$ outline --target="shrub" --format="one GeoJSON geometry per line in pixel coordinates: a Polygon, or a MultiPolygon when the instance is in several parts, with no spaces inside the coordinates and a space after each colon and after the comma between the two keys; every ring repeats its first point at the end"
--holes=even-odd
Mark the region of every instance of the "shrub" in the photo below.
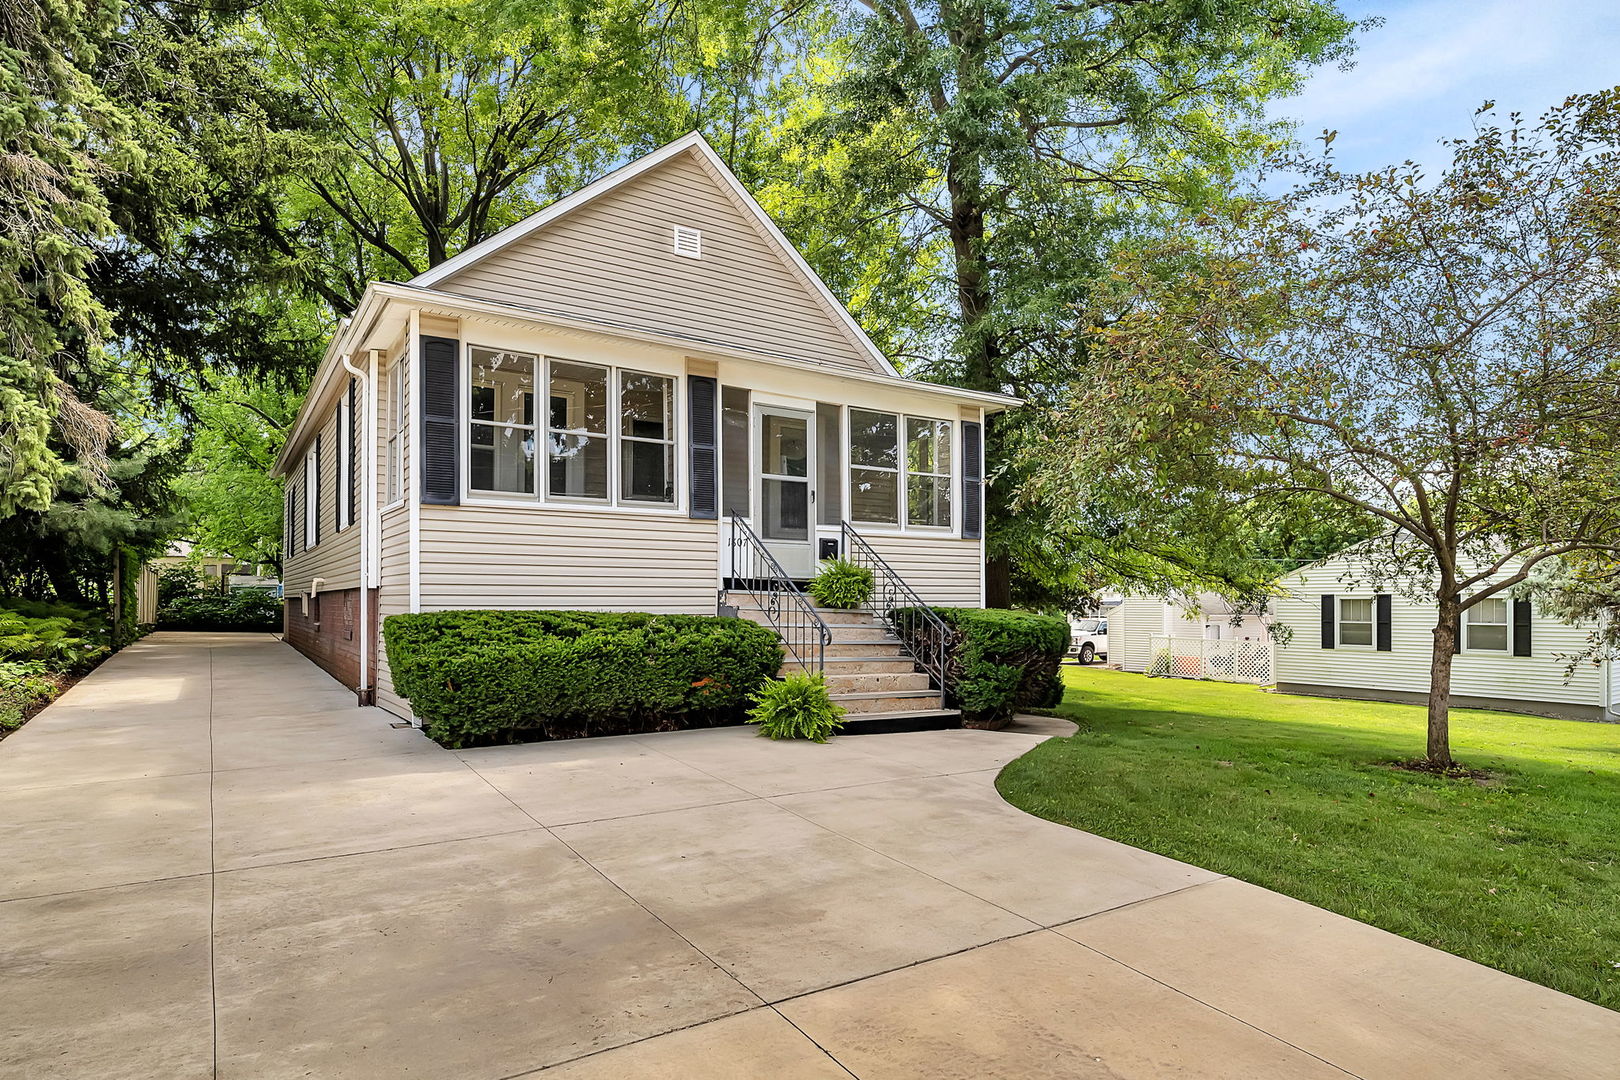
{"type": "Polygon", "coordinates": [[[849,609],[858,608],[870,599],[875,584],[872,570],[857,565],[846,559],[836,558],[823,561],[815,578],[809,583],[808,590],[818,605],[828,608],[849,609]]]}
{"type": "Polygon", "coordinates": [[[821,744],[842,727],[845,710],[830,699],[822,673],[791,674],[779,680],[773,680],[753,696],[754,707],[750,710],[748,722],[760,726],[760,735],[774,739],[807,739],[821,744]]]}
{"type": "Polygon", "coordinates": [[[748,699],[780,666],[783,652],[773,631],[746,620],[699,616],[563,611],[459,611],[392,615],[384,620],[385,649],[396,690],[408,699],[431,737],[449,747],[538,739],[551,739],[678,729],[739,722],[748,699]]]}
{"type": "MultiPolygon", "coordinates": [[[[1064,692],[1058,670],[1069,643],[1070,629],[1064,618],[1007,609],[931,608],[945,624],[949,637],[946,646],[946,692],[948,703],[961,710],[966,727],[1003,728],[1019,710],[1056,705],[1064,692]]],[[[916,609],[902,608],[889,613],[896,632],[919,649],[928,647],[929,621],[917,617],[916,609]]]]}
{"type": "Polygon", "coordinates": [[[278,631],[282,624],[282,601],[265,590],[243,590],[226,595],[198,596],[176,596],[157,610],[157,626],[164,629],[210,631],[278,631]]]}
{"type": "Polygon", "coordinates": [[[40,661],[53,670],[77,670],[89,668],[110,653],[105,622],[99,615],[66,605],[8,599],[0,609],[0,661],[40,661]]]}
{"type": "Polygon", "coordinates": [[[63,687],[63,676],[52,673],[43,661],[0,662],[0,737],[19,727],[34,710],[47,704],[59,694],[63,687]]]}

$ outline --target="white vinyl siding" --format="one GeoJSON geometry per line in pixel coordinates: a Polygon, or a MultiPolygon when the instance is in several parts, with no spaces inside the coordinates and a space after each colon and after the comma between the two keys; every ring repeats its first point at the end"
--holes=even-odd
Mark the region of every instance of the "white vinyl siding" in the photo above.
{"type": "Polygon", "coordinates": [[[983,607],[982,577],[983,565],[982,548],[979,541],[958,539],[937,535],[904,535],[863,533],[873,549],[905,580],[926,604],[942,606],[983,607]]]}
{"type": "MultiPolygon", "coordinates": [[[[359,587],[360,529],[351,527],[339,531],[336,526],[342,481],[337,450],[339,419],[336,407],[328,407],[324,425],[312,435],[306,460],[287,481],[297,487],[298,520],[288,529],[293,535],[292,549],[284,555],[282,577],[289,597],[307,592],[314,578],[321,578],[323,592],[359,587]],[[306,538],[313,540],[314,488],[308,486],[313,471],[314,439],[317,434],[321,442],[319,543],[306,547],[306,538]]],[[[358,395],[352,423],[364,425],[364,395],[358,395]]]]}
{"type": "Polygon", "coordinates": [[[563,314],[828,365],[875,372],[874,363],[798,273],[692,154],[681,154],[434,285],[437,289],[472,297],[528,305],[563,314]],[[701,230],[701,258],[682,257],[672,251],[672,220],[701,230]]]}
{"type": "Polygon", "coordinates": [[[559,609],[714,614],[719,576],[718,522],[655,513],[467,505],[422,508],[422,603],[424,610],[450,608],[559,609]]]}
{"type": "Polygon", "coordinates": [[[337,531],[341,531],[353,524],[352,511],[357,498],[353,495],[354,489],[355,473],[353,460],[354,430],[347,386],[338,402],[334,447],[336,458],[336,489],[334,493],[334,507],[337,531]]]}
{"type": "MultiPolygon", "coordinates": [[[[1334,559],[1287,576],[1281,584],[1289,593],[1275,601],[1276,622],[1292,629],[1292,640],[1277,647],[1275,673],[1278,683],[1426,695],[1432,654],[1432,632],[1438,619],[1434,607],[1396,594],[1392,597],[1391,650],[1320,648],[1320,595],[1371,595],[1371,583],[1358,566],[1345,559],[1334,559]]],[[[1453,659],[1452,693],[1457,696],[1498,700],[1517,700],[1597,706],[1600,701],[1600,670],[1582,664],[1566,684],[1561,656],[1577,652],[1586,644],[1587,627],[1568,625],[1543,616],[1537,608],[1532,615],[1533,656],[1520,658],[1499,650],[1487,652],[1464,651],[1453,659]]]]}

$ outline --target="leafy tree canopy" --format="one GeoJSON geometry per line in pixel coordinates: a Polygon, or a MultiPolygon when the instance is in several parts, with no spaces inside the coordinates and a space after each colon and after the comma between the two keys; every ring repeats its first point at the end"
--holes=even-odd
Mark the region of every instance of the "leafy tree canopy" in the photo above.
{"type": "Polygon", "coordinates": [[[1378,521],[1382,534],[1365,546],[1378,580],[1436,608],[1428,758],[1448,765],[1447,693],[1459,614],[1522,585],[1540,562],[1562,555],[1620,554],[1620,414],[1620,91],[1572,98],[1533,125],[1481,116],[1473,138],[1453,142],[1453,163],[1432,181],[1412,166],[1359,175],[1343,174],[1326,159],[1309,164],[1313,180],[1279,200],[1249,200],[1201,216],[1182,231],[1121,257],[1111,319],[1097,332],[1092,379],[1076,384],[1055,420],[1062,436],[1044,463],[1039,482],[1048,496],[1086,501],[1094,492],[1131,508],[1132,526],[1151,532],[1170,520],[1187,535],[1232,536],[1255,504],[1337,506],[1378,521]],[[1190,505],[1197,514],[1165,516],[1163,509],[1190,505]]]}

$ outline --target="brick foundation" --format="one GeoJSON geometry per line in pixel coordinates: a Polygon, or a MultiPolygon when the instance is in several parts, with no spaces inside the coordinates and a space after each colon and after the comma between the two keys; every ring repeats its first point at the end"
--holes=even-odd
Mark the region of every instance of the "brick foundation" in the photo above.
{"type": "MultiPolygon", "coordinates": [[[[307,614],[302,596],[291,596],[284,601],[284,631],[287,642],[348,688],[357,690],[360,678],[360,589],[326,591],[309,600],[307,614]]],[[[376,590],[371,591],[369,611],[374,628],[376,624],[376,590]]],[[[375,671],[375,633],[372,633],[372,671],[375,671]]]]}

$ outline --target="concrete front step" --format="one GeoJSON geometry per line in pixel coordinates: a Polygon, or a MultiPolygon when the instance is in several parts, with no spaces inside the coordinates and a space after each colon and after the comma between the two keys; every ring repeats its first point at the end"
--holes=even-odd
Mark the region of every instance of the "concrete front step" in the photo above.
{"type": "Polygon", "coordinates": [[[907,655],[898,641],[877,639],[863,642],[835,641],[826,647],[825,653],[826,659],[853,657],[872,657],[899,658],[907,655]]]}
{"type": "MultiPolygon", "coordinates": [[[[877,627],[876,616],[862,610],[848,610],[841,607],[816,607],[815,612],[828,627],[877,627]]],[[[757,599],[745,593],[732,593],[726,600],[736,607],[738,616],[756,622],[769,622],[757,599]]]]}
{"type": "Polygon", "coordinates": [[[832,701],[841,706],[850,714],[864,714],[903,711],[914,711],[938,704],[940,697],[938,690],[923,689],[906,691],[836,692],[829,694],[832,701]]]}
{"type": "MultiPolygon", "coordinates": [[[[915,669],[915,663],[909,657],[873,656],[829,656],[825,661],[824,671],[827,676],[842,675],[862,675],[896,673],[912,673],[915,669]]],[[[803,665],[791,659],[783,663],[781,674],[815,671],[815,664],[803,665]]]]}
{"type": "Polygon", "coordinates": [[[893,692],[921,690],[929,690],[929,676],[925,673],[907,672],[903,673],[861,673],[857,674],[829,673],[825,679],[829,692],[834,695],[850,693],[893,692]]]}
{"type": "Polygon", "coordinates": [[[931,709],[859,714],[852,713],[846,714],[840,735],[876,734],[958,728],[962,726],[960,711],[955,710],[931,709]]]}

